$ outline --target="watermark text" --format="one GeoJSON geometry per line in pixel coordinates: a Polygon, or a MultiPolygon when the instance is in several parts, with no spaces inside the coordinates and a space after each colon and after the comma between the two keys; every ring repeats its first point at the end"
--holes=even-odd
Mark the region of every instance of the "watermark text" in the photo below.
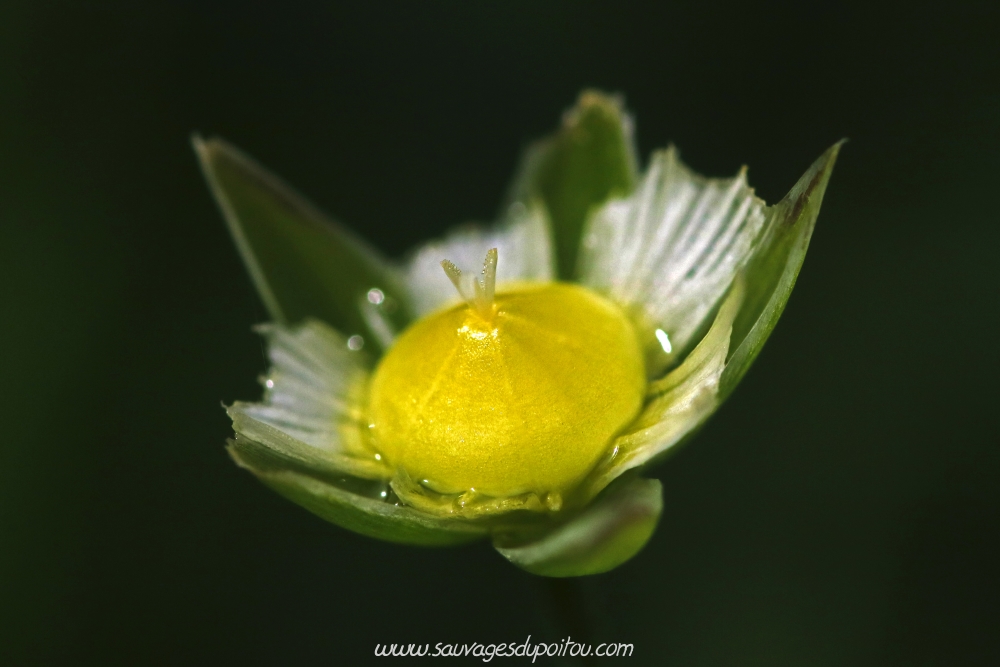
{"type": "Polygon", "coordinates": [[[611,642],[597,644],[577,642],[568,637],[558,642],[548,643],[544,642],[532,643],[530,634],[524,642],[517,642],[484,644],[476,642],[463,644],[454,644],[439,642],[435,644],[376,644],[375,655],[379,657],[472,657],[479,658],[484,662],[490,662],[494,658],[531,658],[532,664],[540,658],[551,657],[632,657],[634,650],[634,644],[611,642]]]}

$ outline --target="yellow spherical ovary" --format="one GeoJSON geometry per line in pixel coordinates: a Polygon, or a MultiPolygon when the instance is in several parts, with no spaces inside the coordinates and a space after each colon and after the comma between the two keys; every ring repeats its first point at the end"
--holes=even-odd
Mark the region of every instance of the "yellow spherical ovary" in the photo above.
{"type": "Polygon", "coordinates": [[[645,384],[643,357],[632,324],[616,305],[578,285],[553,283],[520,287],[496,296],[490,316],[464,304],[424,317],[409,328],[383,358],[372,379],[369,414],[374,445],[392,466],[402,467],[413,479],[426,480],[431,488],[446,494],[473,490],[493,496],[509,496],[525,492],[564,491],[582,478],[607,450],[613,435],[634,418],[642,402],[645,384]]]}

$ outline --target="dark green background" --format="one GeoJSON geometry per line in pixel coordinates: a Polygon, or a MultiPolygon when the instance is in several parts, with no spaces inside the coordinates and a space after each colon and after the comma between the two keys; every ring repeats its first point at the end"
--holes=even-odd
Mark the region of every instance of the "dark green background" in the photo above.
{"type": "Polygon", "coordinates": [[[514,3],[44,3],[8,0],[0,9],[0,428],[0,664],[366,664],[377,642],[558,640],[545,588],[482,544],[445,551],[397,547],[345,533],[281,499],[231,464],[222,448],[230,426],[219,403],[260,395],[254,378],[265,368],[260,344],[249,328],[265,316],[197,168],[187,137],[194,129],[233,140],[393,256],[465,219],[492,219],[524,144],[550,131],[583,86],[623,92],[636,118],[641,155],[674,140],[693,168],[727,176],[746,163],[759,194],[775,202],[827,145],[847,136],[797,289],[769,344],[742,386],[691,446],[657,470],[666,491],[663,519],[646,551],[617,571],[583,581],[600,639],[635,643],[634,665],[1000,665],[1000,460],[997,411],[1000,130],[1000,17],[995,5],[948,2],[929,12],[901,3],[657,3],[518,2],[514,3]]]}

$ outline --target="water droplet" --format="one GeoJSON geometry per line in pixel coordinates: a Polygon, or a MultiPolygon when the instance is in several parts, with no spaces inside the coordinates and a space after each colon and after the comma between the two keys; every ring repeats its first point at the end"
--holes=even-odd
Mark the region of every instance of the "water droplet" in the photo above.
{"type": "Polygon", "coordinates": [[[349,337],[347,344],[348,348],[353,351],[357,351],[362,349],[364,345],[364,340],[362,336],[356,334],[349,337]]]}
{"type": "Polygon", "coordinates": [[[373,288],[368,291],[367,295],[367,299],[370,303],[374,305],[378,305],[382,304],[385,299],[385,295],[383,291],[378,288],[373,288]]]}
{"type": "Polygon", "coordinates": [[[665,353],[670,354],[672,351],[672,346],[667,333],[662,329],[657,328],[655,332],[655,335],[665,353]]]}
{"type": "Polygon", "coordinates": [[[273,389],[274,385],[274,381],[271,379],[267,379],[265,383],[266,388],[271,389],[273,389]]]}
{"type": "Polygon", "coordinates": [[[561,494],[557,492],[549,492],[545,497],[544,501],[547,508],[551,511],[555,512],[561,509],[563,501],[561,494]]]}

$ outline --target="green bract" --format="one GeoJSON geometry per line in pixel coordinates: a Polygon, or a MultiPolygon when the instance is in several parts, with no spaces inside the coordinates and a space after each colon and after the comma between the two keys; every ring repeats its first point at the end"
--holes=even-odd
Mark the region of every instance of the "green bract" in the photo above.
{"type": "Polygon", "coordinates": [[[261,327],[271,364],[262,401],[229,406],[235,434],[228,447],[233,459],[279,493],[325,519],[356,532],[394,542],[435,546],[489,538],[503,556],[526,571],[547,576],[578,576],[611,570],[636,554],[654,531],[662,506],[660,483],[639,475],[698,429],[732,391],[761,349],[784,308],[803,261],[840,142],[819,158],[780,203],[769,207],[753,195],[743,172],[731,179],[707,179],[688,170],[673,147],[654,153],[645,172],[638,171],[629,118],[616,98],[585,91],[556,134],[529,149],[511,192],[506,214],[495,226],[463,229],[415,251],[404,263],[392,262],[330,219],[245,155],[219,139],[193,139],[206,176],[272,321],[261,327]],[[445,258],[462,267],[475,267],[493,247],[497,285],[557,280],[576,281],[622,308],[639,336],[648,381],[639,415],[609,442],[606,452],[582,479],[558,498],[525,492],[513,497],[488,497],[474,491],[445,496],[391,465],[370,446],[364,407],[369,377],[379,358],[410,323],[454,301],[456,293],[438,264],[445,258]]]}

